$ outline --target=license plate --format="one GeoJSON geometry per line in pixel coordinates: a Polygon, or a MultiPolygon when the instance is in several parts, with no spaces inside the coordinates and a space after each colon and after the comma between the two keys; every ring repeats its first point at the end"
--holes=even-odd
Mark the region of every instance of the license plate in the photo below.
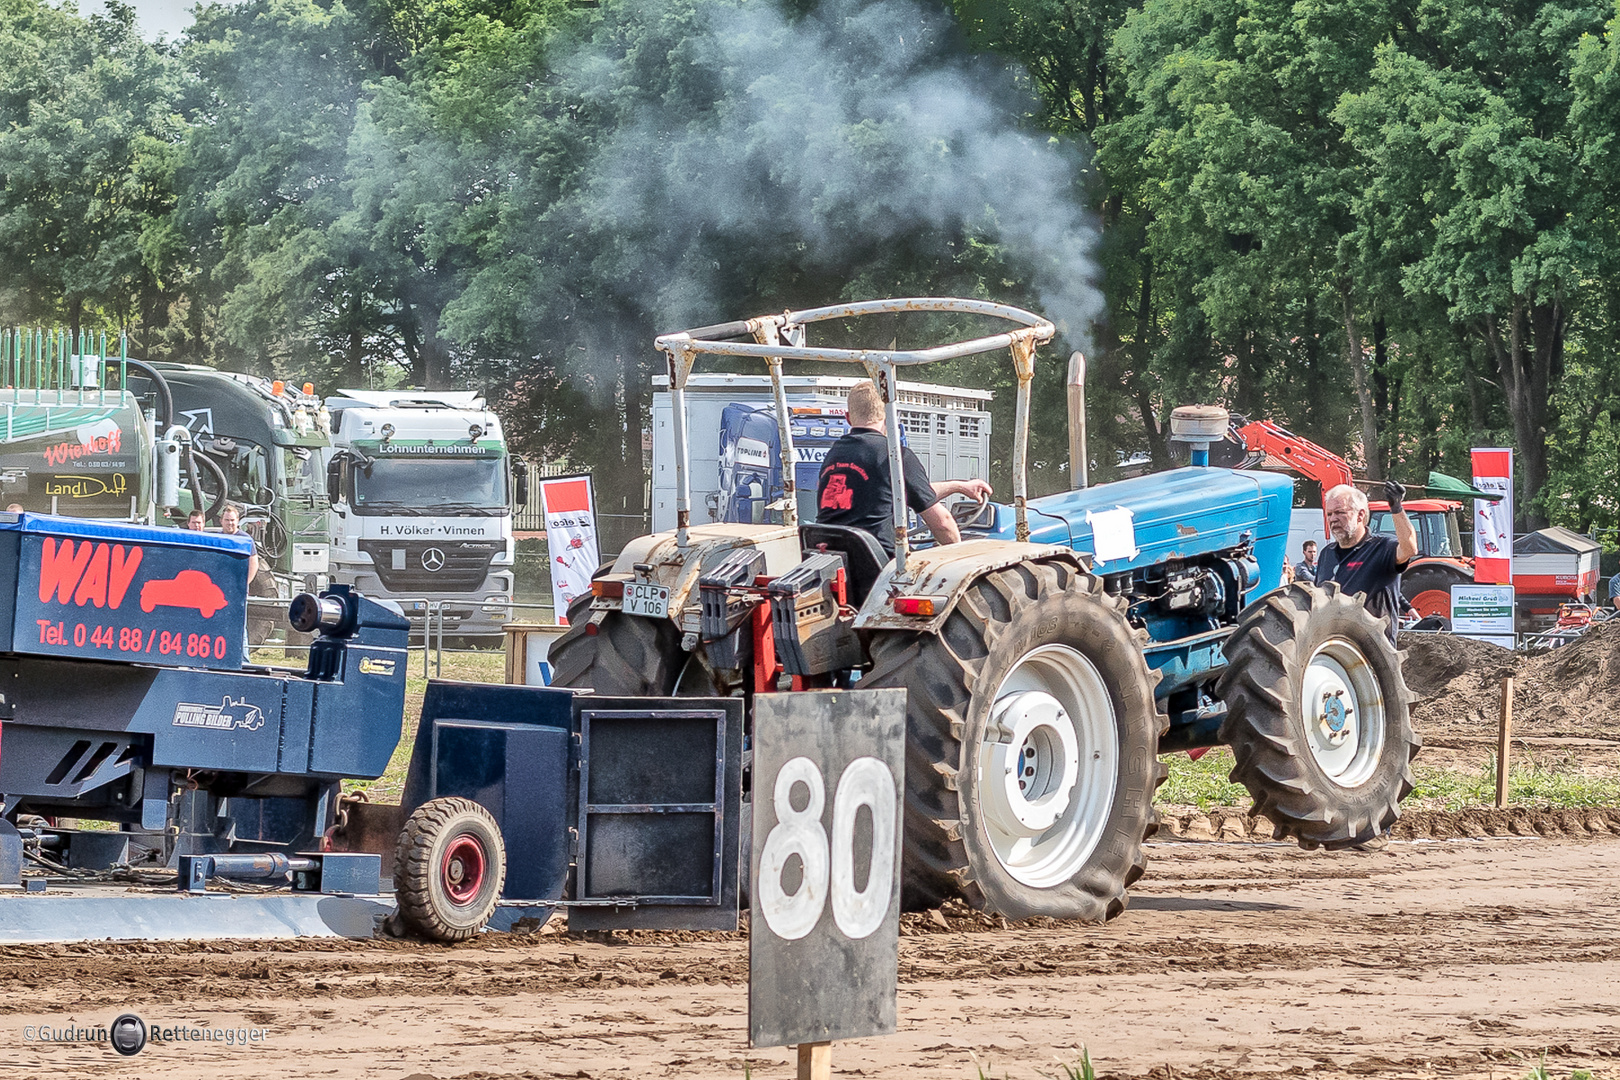
{"type": "Polygon", "coordinates": [[[668,612],[669,590],[667,586],[645,583],[633,583],[626,583],[623,602],[623,610],[628,614],[660,618],[667,617],[668,612]]]}

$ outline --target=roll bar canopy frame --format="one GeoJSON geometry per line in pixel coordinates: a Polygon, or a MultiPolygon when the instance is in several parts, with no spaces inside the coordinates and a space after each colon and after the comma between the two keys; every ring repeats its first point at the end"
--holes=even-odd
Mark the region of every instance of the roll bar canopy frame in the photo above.
{"type": "MultiPolygon", "coordinates": [[[[898,369],[1009,349],[1017,378],[1013,476],[1017,540],[1027,541],[1027,451],[1035,348],[1056,336],[1053,323],[1026,310],[994,302],[955,298],[900,298],[833,305],[708,326],[656,337],[655,346],[667,354],[675,450],[677,546],[688,547],[691,501],[685,388],[699,355],[762,358],[771,376],[780,441],[786,523],[798,526],[794,471],[796,458],[782,377],[784,360],[800,360],[860,364],[884,401],[891,477],[903,477],[897,408],[898,369]],[[807,345],[806,330],[811,323],[888,314],[920,312],[981,315],[1012,322],[1014,330],[920,350],[854,349],[807,345]]],[[[907,581],[909,548],[904,482],[891,483],[896,555],[895,581],[907,581]]]]}

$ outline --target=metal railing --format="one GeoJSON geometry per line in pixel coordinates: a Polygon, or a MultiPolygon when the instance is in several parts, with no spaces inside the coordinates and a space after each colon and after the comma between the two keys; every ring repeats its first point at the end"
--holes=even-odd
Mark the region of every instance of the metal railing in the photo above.
{"type": "Polygon", "coordinates": [[[119,355],[109,356],[109,335],[82,331],[76,336],[64,329],[2,328],[0,332],[0,389],[15,391],[33,391],[33,404],[45,403],[47,396],[53,404],[106,404],[109,392],[114,403],[121,403],[127,384],[127,371],[123,362],[127,344],[123,338],[114,339],[119,355]],[[106,367],[110,360],[119,366],[119,390],[106,391],[106,367]]]}
{"type": "MultiPolygon", "coordinates": [[[[1511,651],[1525,653],[1549,650],[1578,640],[1591,625],[1597,625],[1595,621],[1587,627],[1562,629],[1551,627],[1537,631],[1517,631],[1512,634],[1488,635],[1494,637],[1513,637],[1514,645],[1511,651]]],[[[1476,640],[1473,635],[1459,634],[1453,630],[1441,629],[1436,630],[1401,628],[1398,633],[1406,635],[1467,637],[1476,640]]]]}
{"type": "MultiPolygon", "coordinates": [[[[446,611],[451,608],[466,609],[470,602],[458,599],[435,600],[408,597],[389,599],[407,610],[407,617],[414,617],[409,640],[421,642],[424,678],[442,676],[444,653],[488,653],[494,649],[452,648],[446,647],[446,638],[455,636],[454,630],[447,632],[446,611]],[[419,629],[414,616],[419,612],[422,616],[419,629]]],[[[295,633],[285,621],[289,601],[278,597],[249,597],[248,608],[273,613],[276,618],[269,638],[248,644],[249,650],[281,649],[285,652],[307,653],[313,640],[294,640],[295,633]]],[[[504,622],[512,622],[516,611],[543,612],[553,617],[547,623],[555,621],[554,604],[529,601],[493,601],[481,600],[470,605],[489,614],[505,613],[504,622]]]]}

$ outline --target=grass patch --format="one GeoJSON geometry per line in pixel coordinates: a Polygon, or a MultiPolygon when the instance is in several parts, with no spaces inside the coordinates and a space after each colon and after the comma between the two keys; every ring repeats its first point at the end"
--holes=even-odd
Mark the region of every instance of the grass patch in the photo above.
{"type": "MultiPolygon", "coordinates": [[[[1554,768],[1534,762],[1510,767],[1508,796],[1510,806],[1543,809],[1578,809],[1620,806],[1620,775],[1592,775],[1575,768],[1554,768]]],[[[1170,774],[1154,800],[1165,805],[1195,805],[1202,811],[1228,807],[1245,809],[1252,803],[1246,788],[1227,779],[1234,762],[1230,750],[1219,746],[1193,762],[1184,752],[1162,755],[1170,774]]],[[[1414,766],[1415,789],[1405,805],[1447,811],[1494,806],[1496,777],[1494,766],[1481,770],[1429,768],[1414,766]]]]}
{"type": "MultiPolygon", "coordinates": [[[[1575,771],[1557,770],[1534,764],[1515,766],[1509,766],[1508,806],[1547,809],[1575,809],[1620,806],[1620,776],[1594,776],[1575,771]]],[[[1454,811],[1470,807],[1494,806],[1496,781],[1495,766],[1479,771],[1448,770],[1414,766],[1415,789],[1408,801],[1447,811],[1454,811]]]]}
{"type": "Polygon", "coordinates": [[[1213,748],[1195,761],[1182,752],[1163,755],[1161,759],[1169,768],[1169,777],[1155,795],[1155,802],[1168,805],[1195,805],[1203,812],[1218,807],[1247,807],[1251,801],[1247,791],[1242,785],[1230,782],[1228,776],[1234,764],[1230,750],[1224,747],[1213,748]]]}

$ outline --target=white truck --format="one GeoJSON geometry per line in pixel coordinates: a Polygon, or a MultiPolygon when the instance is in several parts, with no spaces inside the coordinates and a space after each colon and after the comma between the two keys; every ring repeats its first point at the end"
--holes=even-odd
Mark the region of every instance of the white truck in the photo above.
{"type": "Polygon", "coordinates": [[[498,639],[510,615],[514,581],[513,508],[526,502],[526,471],[513,468],[499,420],[479,393],[407,389],[392,391],[343,390],[325,400],[331,419],[333,446],[326,479],[333,508],[331,580],[352,585],[369,597],[391,599],[400,605],[419,631],[439,632],[459,638],[498,639]]]}
{"type": "MultiPolygon", "coordinates": [[[[758,522],[775,520],[783,490],[772,387],[769,375],[695,374],[686,383],[692,517],[693,525],[711,521],[758,522]]],[[[906,445],[918,454],[933,479],[986,478],[990,462],[991,392],[921,383],[899,382],[898,412],[906,445]]],[[[848,428],[845,417],[847,392],[858,380],[853,377],[789,376],[782,379],[789,409],[794,413],[795,485],[802,521],[815,521],[814,497],[817,476],[827,448],[848,428]]],[[[656,381],[652,407],[652,530],[661,531],[675,528],[675,468],[670,396],[666,378],[656,381]]]]}

